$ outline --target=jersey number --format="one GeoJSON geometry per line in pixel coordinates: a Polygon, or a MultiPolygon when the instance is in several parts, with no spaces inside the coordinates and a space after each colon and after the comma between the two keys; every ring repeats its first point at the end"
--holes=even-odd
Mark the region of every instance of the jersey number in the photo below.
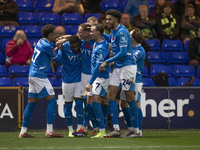
{"type": "Polygon", "coordinates": [[[34,53],[32,59],[33,63],[35,63],[35,61],[39,55],[40,53],[40,51],[39,50],[35,48],[34,53]]]}
{"type": "Polygon", "coordinates": [[[131,83],[131,81],[129,79],[125,80],[127,79],[122,79],[123,81],[122,85],[126,85],[126,84],[130,85],[131,83]]]}
{"type": "Polygon", "coordinates": [[[100,83],[96,83],[96,91],[100,85],[100,83]]]}

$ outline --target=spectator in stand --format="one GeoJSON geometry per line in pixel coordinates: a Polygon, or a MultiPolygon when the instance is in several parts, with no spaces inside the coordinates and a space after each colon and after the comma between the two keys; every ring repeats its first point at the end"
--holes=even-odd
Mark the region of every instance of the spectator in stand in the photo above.
{"type": "Polygon", "coordinates": [[[153,8],[152,12],[152,16],[156,17],[160,15],[161,13],[162,8],[166,1],[167,0],[156,0],[155,2],[155,6],[153,8]]]}
{"type": "Polygon", "coordinates": [[[178,39],[179,34],[180,30],[179,27],[180,29],[179,21],[178,17],[173,13],[173,6],[170,2],[166,2],[163,7],[162,10],[161,14],[158,17],[158,21],[157,19],[158,24],[158,28],[157,32],[159,35],[159,37],[161,40],[166,39],[178,39]]]}
{"type": "Polygon", "coordinates": [[[111,30],[108,29],[106,23],[106,14],[102,14],[99,18],[98,23],[102,24],[104,29],[104,33],[108,34],[109,36],[111,31],[111,30]]]}
{"type": "Polygon", "coordinates": [[[139,14],[136,16],[135,16],[133,20],[133,24],[135,27],[140,29],[143,35],[144,39],[148,39],[157,38],[157,34],[155,29],[156,23],[156,18],[153,18],[155,17],[149,15],[148,12],[148,6],[146,5],[140,5],[139,8],[139,14]]]}
{"type": "Polygon", "coordinates": [[[81,0],[81,3],[83,11],[82,14],[93,13],[101,13],[104,11],[101,10],[100,5],[99,5],[102,0],[81,0]]]}
{"type": "Polygon", "coordinates": [[[8,42],[6,46],[6,56],[7,54],[6,62],[6,66],[13,65],[30,65],[33,52],[33,50],[27,39],[25,34],[23,30],[17,30],[13,38],[13,40],[8,42]]]}
{"type": "Polygon", "coordinates": [[[143,4],[148,6],[149,3],[148,0],[128,0],[126,6],[124,10],[124,13],[126,13],[130,14],[131,18],[131,22],[133,22],[133,17],[137,15],[138,15],[139,11],[139,9],[138,9],[140,5],[144,5],[143,4]]]}
{"type": "Polygon", "coordinates": [[[88,22],[91,26],[99,24],[98,23],[98,19],[96,17],[92,16],[93,17],[89,17],[87,20],[87,24],[88,22]]]}
{"type": "Polygon", "coordinates": [[[189,41],[188,47],[189,61],[189,65],[193,65],[196,71],[197,71],[198,67],[200,63],[200,27],[199,25],[197,32],[197,36],[189,41]]]}
{"type": "Polygon", "coordinates": [[[121,20],[120,19],[121,23],[122,24],[126,27],[129,32],[135,28],[135,26],[134,28],[130,21],[130,15],[128,13],[124,13],[123,15],[122,13],[121,20]]]}
{"type": "Polygon", "coordinates": [[[64,13],[76,13],[80,12],[80,8],[78,3],[77,0],[55,0],[54,5],[52,9],[53,12],[56,13],[60,14],[61,15],[64,13]]]}
{"type": "Polygon", "coordinates": [[[7,25],[14,25],[18,26],[18,22],[17,22],[18,20],[17,15],[18,11],[18,7],[16,3],[10,0],[0,0],[0,26],[7,25]]]}
{"type": "Polygon", "coordinates": [[[182,17],[181,24],[181,40],[182,38],[184,45],[186,41],[191,39],[195,37],[196,37],[196,33],[195,32],[198,28],[200,25],[200,18],[193,13],[195,13],[195,9],[193,5],[191,4],[187,4],[186,7],[185,11],[185,15],[182,17]]]}

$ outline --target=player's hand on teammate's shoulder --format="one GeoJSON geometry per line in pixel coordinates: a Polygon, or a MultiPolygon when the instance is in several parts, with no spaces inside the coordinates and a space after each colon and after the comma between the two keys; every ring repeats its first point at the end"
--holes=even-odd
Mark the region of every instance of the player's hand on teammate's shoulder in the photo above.
{"type": "Polygon", "coordinates": [[[93,86],[88,83],[86,86],[86,91],[90,92],[92,88],[92,87],[93,86]]]}

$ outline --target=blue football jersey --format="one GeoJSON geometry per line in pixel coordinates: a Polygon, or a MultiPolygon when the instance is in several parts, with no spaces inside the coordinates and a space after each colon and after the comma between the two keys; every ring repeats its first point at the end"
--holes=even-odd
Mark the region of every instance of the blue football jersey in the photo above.
{"type": "Polygon", "coordinates": [[[142,82],[142,76],[144,64],[145,58],[146,56],[144,48],[141,46],[141,43],[139,46],[133,47],[133,59],[136,61],[137,65],[136,81],[134,82],[138,83],[142,82]]]}
{"type": "Polygon", "coordinates": [[[130,35],[128,31],[123,25],[119,24],[115,30],[111,30],[111,32],[110,36],[105,34],[104,35],[104,36],[111,44],[112,45],[113,57],[105,61],[108,63],[115,61],[114,62],[114,68],[121,68],[125,66],[132,65],[136,65],[136,63],[134,59],[132,59],[132,40],[130,35]]]}
{"type": "Polygon", "coordinates": [[[53,42],[51,43],[46,39],[44,38],[39,40],[34,49],[34,53],[33,54],[29,71],[29,76],[41,78],[47,78],[46,76],[46,72],[47,72],[50,66],[51,60],[52,58],[55,62],[59,62],[61,58],[61,52],[59,49],[57,52],[55,46],[57,45],[53,42]]]}
{"type": "Polygon", "coordinates": [[[109,44],[106,40],[102,40],[102,41],[94,43],[92,55],[91,62],[91,71],[92,75],[91,79],[89,83],[92,84],[93,82],[97,77],[102,78],[109,78],[110,68],[108,65],[105,67],[105,71],[103,71],[99,72],[99,67],[104,61],[110,57],[109,44]]]}
{"type": "Polygon", "coordinates": [[[70,42],[65,42],[62,47],[62,72],[63,82],[66,83],[73,83],[80,82],[81,80],[82,65],[81,64],[81,55],[79,52],[77,55],[71,47],[69,43],[70,42]]]}
{"type": "Polygon", "coordinates": [[[81,47],[82,63],[82,71],[84,74],[91,75],[91,57],[92,53],[93,45],[95,41],[93,40],[88,41],[90,42],[86,42],[86,41],[82,39],[81,42],[81,47]]]}

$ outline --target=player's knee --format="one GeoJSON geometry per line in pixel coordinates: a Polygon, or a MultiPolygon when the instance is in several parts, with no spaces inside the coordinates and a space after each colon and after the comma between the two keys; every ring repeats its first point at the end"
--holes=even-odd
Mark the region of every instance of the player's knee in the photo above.
{"type": "Polygon", "coordinates": [[[121,108],[123,109],[128,107],[128,103],[125,101],[121,101],[121,108]]]}

